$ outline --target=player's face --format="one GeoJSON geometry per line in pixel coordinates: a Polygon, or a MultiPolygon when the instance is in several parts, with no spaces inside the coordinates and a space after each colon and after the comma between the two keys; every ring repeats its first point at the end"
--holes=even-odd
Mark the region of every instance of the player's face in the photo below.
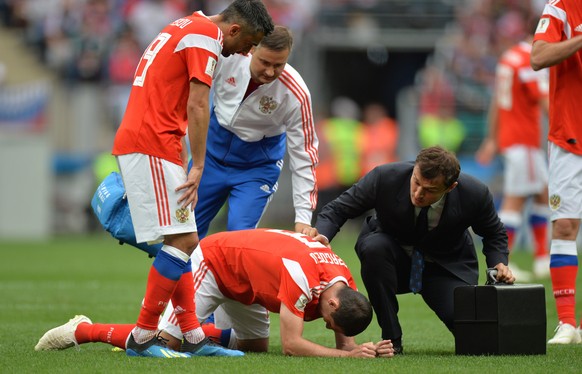
{"type": "Polygon", "coordinates": [[[252,56],[250,65],[251,77],[255,83],[265,84],[270,83],[277,79],[282,73],[286,65],[290,52],[288,49],[283,51],[274,51],[264,47],[256,47],[252,56]]]}
{"type": "Polygon", "coordinates": [[[332,308],[324,303],[319,305],[320,307],[320,311],[322,318],[326,324],[326,328],[332,330],[336,332],[343,333],[342,329],[337,326],[336,325],[334,320],[330,314],[336,310],[332,308]]]}
{"type": "Polygon", "coordinates": [[[323,315],[322,317],[324,320],[326,324],[326,328],[331,330],[341,332],[335,325],[334,319],[330,317],[332,316],[328,314],[327,316],[323,315]]]}
{"type": "Polygon", "coordinates": [[[444,183],[444,176],[441,175],[433,179],[427,179],[422,176],[417,165],[415,165],[410,182],[410,195],[412,204],[416,207],[425,207],[433,204],[441,199],[444,194],[452,190],[457,185],[457,181],[450,187],[446,187],[444,183]]]}
{"type": "Polygon", "coordinates": [[[240,53],[241,54],[248,54],[251,48],[258,45],[262,39],[264,35],[263,33],[256,33],[252,34],[244,33],[240,28],[238,32],[234,32],[227,36],[225,35],[223,43],[222,56],[227,57],[232,54],[240,53]]]}

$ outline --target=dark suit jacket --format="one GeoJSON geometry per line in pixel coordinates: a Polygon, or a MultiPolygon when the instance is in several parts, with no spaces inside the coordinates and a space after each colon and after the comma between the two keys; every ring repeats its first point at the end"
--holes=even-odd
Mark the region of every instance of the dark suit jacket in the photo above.
{"type": "Polygon", "coordinates": [[[363,231],[380,231],[386,233],[403,245],[416,245],[429,257],[460,278],[471,284],[478,284],[478,261],[472,238],[468,230],[470,226],[474,233],[482,237],[487,266],[492,267],[499,263],[508,264],[508,248],[506,231],[497,214],[490,191],[486,185],[469,175],[461,173],[457,187],[448,193],[443,211],[438,224],[421,242],[417,243],[414,236],[415,214],[410,195],[410,182],[414,162],[398,162],[378,166],[336,199],[325,206],[317,218],[315,228],[331,241],[347,219],[355,218],[372,209],[376,214],[365,222],[369,227],[363,231]]]}

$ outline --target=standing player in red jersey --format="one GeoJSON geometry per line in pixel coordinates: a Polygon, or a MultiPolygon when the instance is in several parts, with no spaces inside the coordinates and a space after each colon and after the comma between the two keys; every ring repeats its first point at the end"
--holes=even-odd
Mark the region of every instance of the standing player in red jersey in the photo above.
{"type": "MultiPolygon", "coordinates": [[[[531,45],[534,34],[530,34],[526,39],[513,46],[502,54],[497,66],[495,92],[491,101],[488,120],[489,132],[476,154],[477,161],[482,164],[489,164],[498,152],[504,156],[504,172],[503,201],[500,209],[499,216],[507,231],[509,249],[513,248],[516,231],[522,226],[523,212],[528,199],[533,198],[529,221],[534,241],[534,258],[533,273],[536,278],[549,277],[549,263],[547,230],[549,214],[547,191],[548,175],[546,158],[541,145],[541,109],[548,112],[548,93],[547,70],[536,72],[530,66],[531,45]]],[[[531,273],[520,270],[512,263],[512,272],[519,281],[530,281],[531,273]]]]}
{"type": "Polygon", "coordinates": [[[552,284],[559,322],[554,337],[547,342],[551,344],[569,344],[582,342],[579,329],[576,323],[575,308],[576,278],[578,270],[578,255],[576,239],[579,231],[582,213],[582,112],[579,107],[582,93],[582,3],[577,0],[550,0],[546,5],[535,33],[530,62],[534,70],[550,67],[550,90],[548,150],[549,156],[549,202],[551,210],[552,231],[550,249],[550,268],[552,284]]]}
{"type": "MultiPolygon", "coordinates": [[[[216,325],[221,328],[232,328],[237,337],[235,347],[246,351],[267,352],[269,344],[269,312],[280,314],[280,332],[283,354],[297,356],[344,357],[372,358],[377,357],[392,357],[394,353],[392,343],[386,339],[375,344],[370,342],[358,345],[353,337],[366,329],[372,318],[372,306],[363,294],[358,292],[350,271],[343,260],[329,248],[308,236],[289,231],[270,229],[252,229],[214,234],[202,239],[192,256],[197,317],[202,321],[215,312],[216,325]],[[304,322],[319,319],[323,318],[327,328],[335,332],[336,348],[329,348],[303,338],[304,322]]],[[[127,337],[133,325],[103,324],[93,324],[86,316],[77,316],[67,323],[48,332],[40,339],[35,350],[58,350],[89,342],[103,342],[125,349],[127,337]]],[[[168,345],[178,349],[183,335],[179,326],[176,312],[179,308],[168,308],[160,322],[161,336],[168,341],[168,345]]]]}
{"type": "Polygon", "coordinates": [[[229,351],[207,345],[207,341],[195,315],[190,256],[199,242],[193,210],[197,201],[197,192],[203,169],[209,118],[209,92],[218,58],[236,53],[247,53],[275,28],[271,18],[261,0],[235,0],[220,14],[208,17],[199,12],[175,21],[162,30],[144,53],[137,68],[125,114],[114,141],[113,154],[117,157],[127,196],[138,243],[163,241],[164,245],[153,263],[148,278],[145,296],[136,326],[128,341],[127,355],[154,357],[205,355],[232,355],[229,351]],[[158,319],[170,300],[179,311],[178,316],[185,340],[181,350],[187,354],[169,353],[157,336],[158,319]],[[186,174],[182,146],[182,141],[187,132],[194,166],[186,174]]]}

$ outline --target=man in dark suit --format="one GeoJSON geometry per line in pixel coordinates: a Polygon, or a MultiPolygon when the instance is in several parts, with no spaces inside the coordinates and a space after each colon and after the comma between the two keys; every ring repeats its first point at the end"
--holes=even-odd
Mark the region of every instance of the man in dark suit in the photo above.
{"type": "Polygon", "coordinates": [[[397,353],[402,353],[402,332],[398,317],[399,306],[396,295],[412,292],[420,293],[426,303],[453,333],[454,321],[453,292],[456,287],[478,284],[478,259],[469,227],[482,238],[487,266],[498,269],[497,281],[512,283],[516,280],[507,265],[508,261],[507,235],[504,227],[497,215],[491,194],[487,186],[471,176],[461,173],[458,159],[450,152],[440,147],[430,147],[420,151],[415,162],[396,162],[377,167],[337,198],[325,206],[317,217],[315,228],[309,235],[322,235],[319,239],[325,243],[329,243],[348,219],[355,218],[372,209],[376,214],[366,218],[354,248],[361,262],[361,275],[382,331],[382,338],[391,340],[397,353]]]}

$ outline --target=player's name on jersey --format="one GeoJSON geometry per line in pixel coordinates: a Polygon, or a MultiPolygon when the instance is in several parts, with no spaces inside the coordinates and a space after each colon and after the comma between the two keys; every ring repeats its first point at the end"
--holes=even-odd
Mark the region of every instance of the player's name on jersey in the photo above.
{"type": "Polygon", "coordinates": [[[347,267],[343,260],[337,255],[332,253],[320,252],[313,252],[309,254],[315,261],[317,263],[323,263],[339,265],[346,267],[347,267]]]}

